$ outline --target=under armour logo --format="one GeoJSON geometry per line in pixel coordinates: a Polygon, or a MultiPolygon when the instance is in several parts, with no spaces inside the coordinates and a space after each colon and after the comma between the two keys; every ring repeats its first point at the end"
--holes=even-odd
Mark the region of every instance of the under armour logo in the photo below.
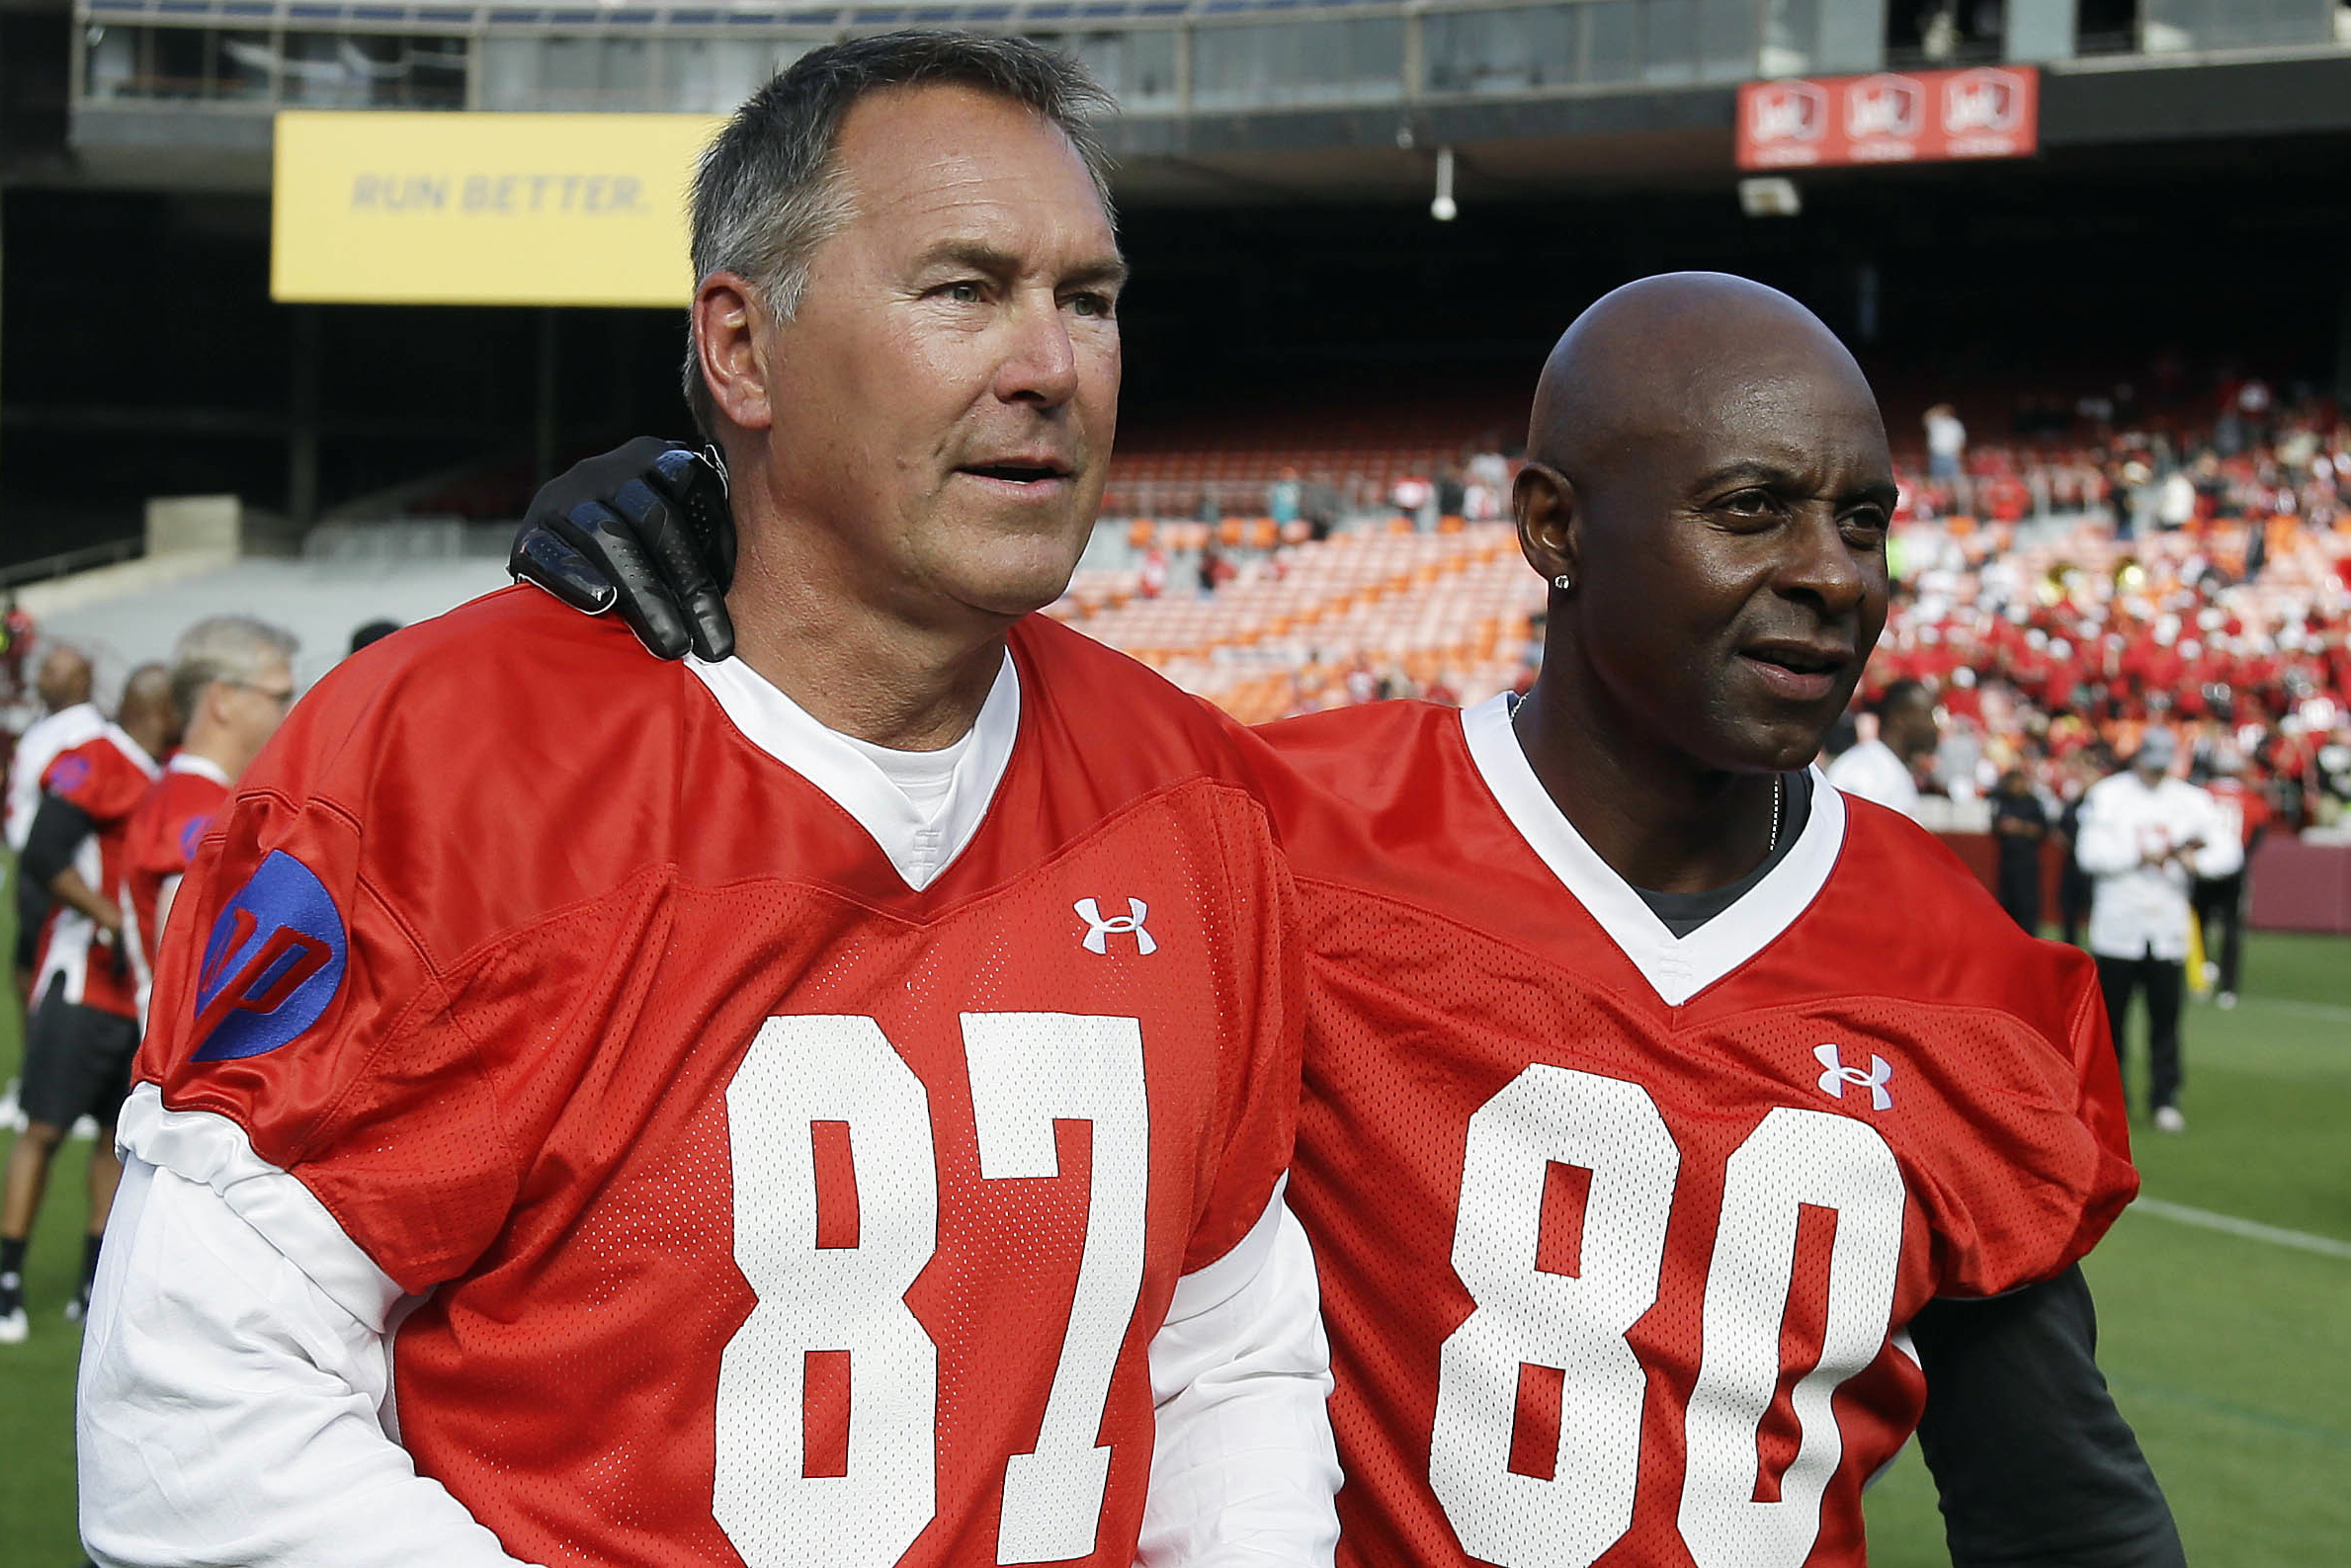
{"type": "Polygon", "coordinates": [[[1073,906],[1074,912],[1087,922],[1088,930],[1083,939],[1083,947],[1098,954],[1108,953],[1108,938],[1113,934],[1133,934],[1136,940],[1138,955],[1148,955],[1156,950],[1157,943],[1144,927],[1148,907],[1143,900],[1131,897],[1126,900],[1131,913],[1124,916],[1102,917],[1097,899],[1089,897],[1077,901],[1073,906]]]}
{"type": "Polygon", "coordinates": [[[1892,1099],[1887,1087],[1892,1072],[1892,1066],[1881,1056],[1872,1053],[1868,1070],[1843,1066],[1837,1044],[1825,1043],[1816,1047],[1813,1053],[1824,1069],[1818,1080],[1818,1088],[1830,1097],[1842,1099],[1844,1087],[1849,1084],[1857,1088],[1867,1087],[1871,1093],[1873,1109],[1884,1112],[1891,1107],[1892,1099]]]}

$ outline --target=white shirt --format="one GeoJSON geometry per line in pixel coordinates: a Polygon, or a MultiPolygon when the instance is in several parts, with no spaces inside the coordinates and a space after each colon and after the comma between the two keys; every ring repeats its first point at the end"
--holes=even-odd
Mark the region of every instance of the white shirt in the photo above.
{"type": "Polygon", "coordinates": [[[2167,526],[2176,527],[2183,526],[2192,521],[2195,513],[2196,493],[2192,478],[2183,470],[2176,470],[2164,480],[2159,491],[2157,506],[2158,520],[2167,526]]]}
{"type": "MultiPolygon", "coordinates": [[[[214,1114],[167,1110],[153,1084],[140,1084],[124,1110],[118,1138],[126,1160],[86,1326],[78,1404],[81,1527],[86,1549],[106,1568],[188,1568],[230,1561],[255,1568],[517,1568],[498,1540],[398,1445],[390,1364],[397,1326],[420,1298],[406,1297],[298,1180],[258,1157],[240,1126],[214,1114]],[[275,1247],[265,1236],[301,1238],[297,1248],[275,1247]]],[[[1331,1383],[1312,1254],[1279,1188],[1247,1237],[1220,1259],[1181,1279],[1147,1353],[1157,1428],[1137,1561],[1146,1568],[1318,1568],[1334,1558],[1339,1473],[1325,1406],[1331,1383]]],[[[890,753],[828,730],[738,660],[690,664],[745,736],[824,790],[870,833],[911,887],[924,886],[973,839],[1013,753],[1021,697],[1009,655],[971,732],[943,753],[890,753]]]]}
{"type": "Polygon", "coordinates": [[[1915,820],[1919,811],[1919,795],[1908,766],[1880,739],[1864,740],[1832,761],[1825,770],[1825,780],[1839,790],[1893,809],[1915,820]]]}
{"type": "Polygon", "coordinates": [[[2104,956],[2184,961],[2187,955],[2192,878],[2228,876],[2243,866],[2242,843],[2213,794],[2184,781],[2166,777],[2151,788],[2128,771],[2100,781],[2088,790],[2081,808],[2075,854],[2081,869],[2093,878],[2093,899],[2087,935],[2089,951],[2104,956]],[[2204,847],[2183,858],[2163,858],[2170,849],[2200,839],[2204,847]]]}
{"type": "Polygon", "coordinates": [[[93,702],[81,702],[56,711],[30,725],[20,738],[9,773],[6,792],[5,836],[10,851],[22,855],[41,799],[41,779],[55,757],[98,736],[108,727],[106,717],[93,702]]]}
{"type": "Polygon", "coordinates": [[[1964,452],[1967,441],[1967,433],[1963,422],[1953,414],[1933,414],[1926,417],[1924,422],[1929,452],[1937,455],[1958,456],[1964,452]]]}

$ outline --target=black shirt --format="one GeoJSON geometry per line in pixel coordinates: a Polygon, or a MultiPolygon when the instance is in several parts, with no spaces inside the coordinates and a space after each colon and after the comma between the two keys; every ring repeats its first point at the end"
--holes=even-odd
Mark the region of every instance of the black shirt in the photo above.
{"type": "Polygon", "coordinates": [[[1999,875],[2004,886],[2013,881],[2037,886],[2041,864],[2041,846],[2049,831],[2049,817],[2041,800],[2029,790],[2015,795],[1999,794],[1993,795],[1993,832],[1997,849],[1999,875]]]}

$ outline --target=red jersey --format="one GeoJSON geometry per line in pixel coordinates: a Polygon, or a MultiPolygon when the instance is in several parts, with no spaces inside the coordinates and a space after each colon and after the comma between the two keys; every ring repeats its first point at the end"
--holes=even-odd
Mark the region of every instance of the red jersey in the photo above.
{"type": "Polygon", "coordinates": [[[739,668],[650,661],[628,632],[522,589],[495,594],[346,662],[302,702],[243,781],[180,891],[138,1069],[172,1114],[229,1118],[261,1158],[294,1175],[413,1308],[391,1343],[400,1443],[517,1556],[538,1563],[947,1565],[1067,1560],[1129,1568],[1135,1555],[1155,1422],[1146,1351],[1180,1276],[1223,1257],[1265,1213],[1289,1160],[1298,1100],[1293,897],[1261,806],[1236,784],[1235,741],[1212,713],[1131,661],[1040,618],[1014,630],[1018,728],[980,826],[935,879],[914,890],[840,800],[772,754],[739,668]]]}
{"type": "Polygon", "coordinates": [[[2273,819],[2275,813],[2264,791],[2239,777],[2223,775],[2212,778],[2204,786],[2218,804],[2223,816],[2236,831],[2244,848],[2249,850],[2273,819]]]}
{"type": "Polygon", "coordinates": [[[1926,1392],[1904,1326],[1934,1296],[1986,1296],[2057,1274],[2087,1250],[2137,1190],[2094,966],[2083,953],[2023,937],[1951,854],[1905,819],[1816,783],[1812,810],[1788,854],[1733,906],[1678,939],[1566,824],[1520,752],[1500,699],[1463,714],[1405,702],[1297,719],[1264,732],[1294,775],[1272,774],[1310,961],[1305,1089],[1290,1201],[1315,1244],[1334,1363],[1343,1565],[1664,1568],[1863,1563],[1862,1487],[1914,1430],[1926,1392]]]}
{"type": "MultiPolygon", "coordinates": [[[[59,754],[42,775],[42,789],[79,808],[93,823],[93,831],[77,850],[74,867],[92,891],[107,897],[120,887],[130,818],[158,776],[157,764],[131,737],[111,722],[99,736],[59,754]]],[[[47,995],[54,977],[64,977],[63,999],[119,1016],[137,1018],[136,978],[123,943],[103,941],[95,924],[86,916],[59,901],[42,922],[36,958],[35,1004],[47,995]]]]}
{"type": "Polygon", "coordinates": [[[180,881],[207,830],[229,797],[232,781],[210,760],[184,751],[173,756],[127,822],[121,882],[115,898],[126,916],[126,945],[135,975],[138,1016],[144,1021],[151,982],[153,955],[159,950],[165,890],[180,881]]]}

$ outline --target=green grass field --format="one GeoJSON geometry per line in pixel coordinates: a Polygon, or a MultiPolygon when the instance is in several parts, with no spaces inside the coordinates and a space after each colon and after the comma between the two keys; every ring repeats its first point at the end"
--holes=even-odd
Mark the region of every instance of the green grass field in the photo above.
{"type": "MultiPolygon", "coordinates": [[[[2340,1568],[2351,1559],[2351,941],[2271,936],[2251,941],[2243,1004],[2231,1013],[2195,1005],[2187,1021],[2189,1133],[2176,1139],[2141,1131],[2137,1146],[2147,1197],[2174,1208],[2129,1212],[2086,1266],[2101,1307],[2101,1361],[2172,1501],[2192,1561],[2234,1568],[2340,1568]],[[2183,1207],[2288,1232],[2285,1237],[2237,1235],[2179,1217],[2183,1207]]],[[[31,1256],[28,1283],[35,1330],[27,1345],[0,1348],[0,1557],[11,1568],[68,1568],[76,1562],[70,1412],[79,1333],[59,1315],[78,1267],[87,1144],[74,1144],[60,1160],[31,1256]]],[[[1883,1568],[1947,1564],[1931,1484],[1912,1447],[1871,1495],[1872,1561],[1883,1568]]],[[[0,1078],[14,1077],[20,1049],[12,1009],[0,1014],[0,1078]]]]}

